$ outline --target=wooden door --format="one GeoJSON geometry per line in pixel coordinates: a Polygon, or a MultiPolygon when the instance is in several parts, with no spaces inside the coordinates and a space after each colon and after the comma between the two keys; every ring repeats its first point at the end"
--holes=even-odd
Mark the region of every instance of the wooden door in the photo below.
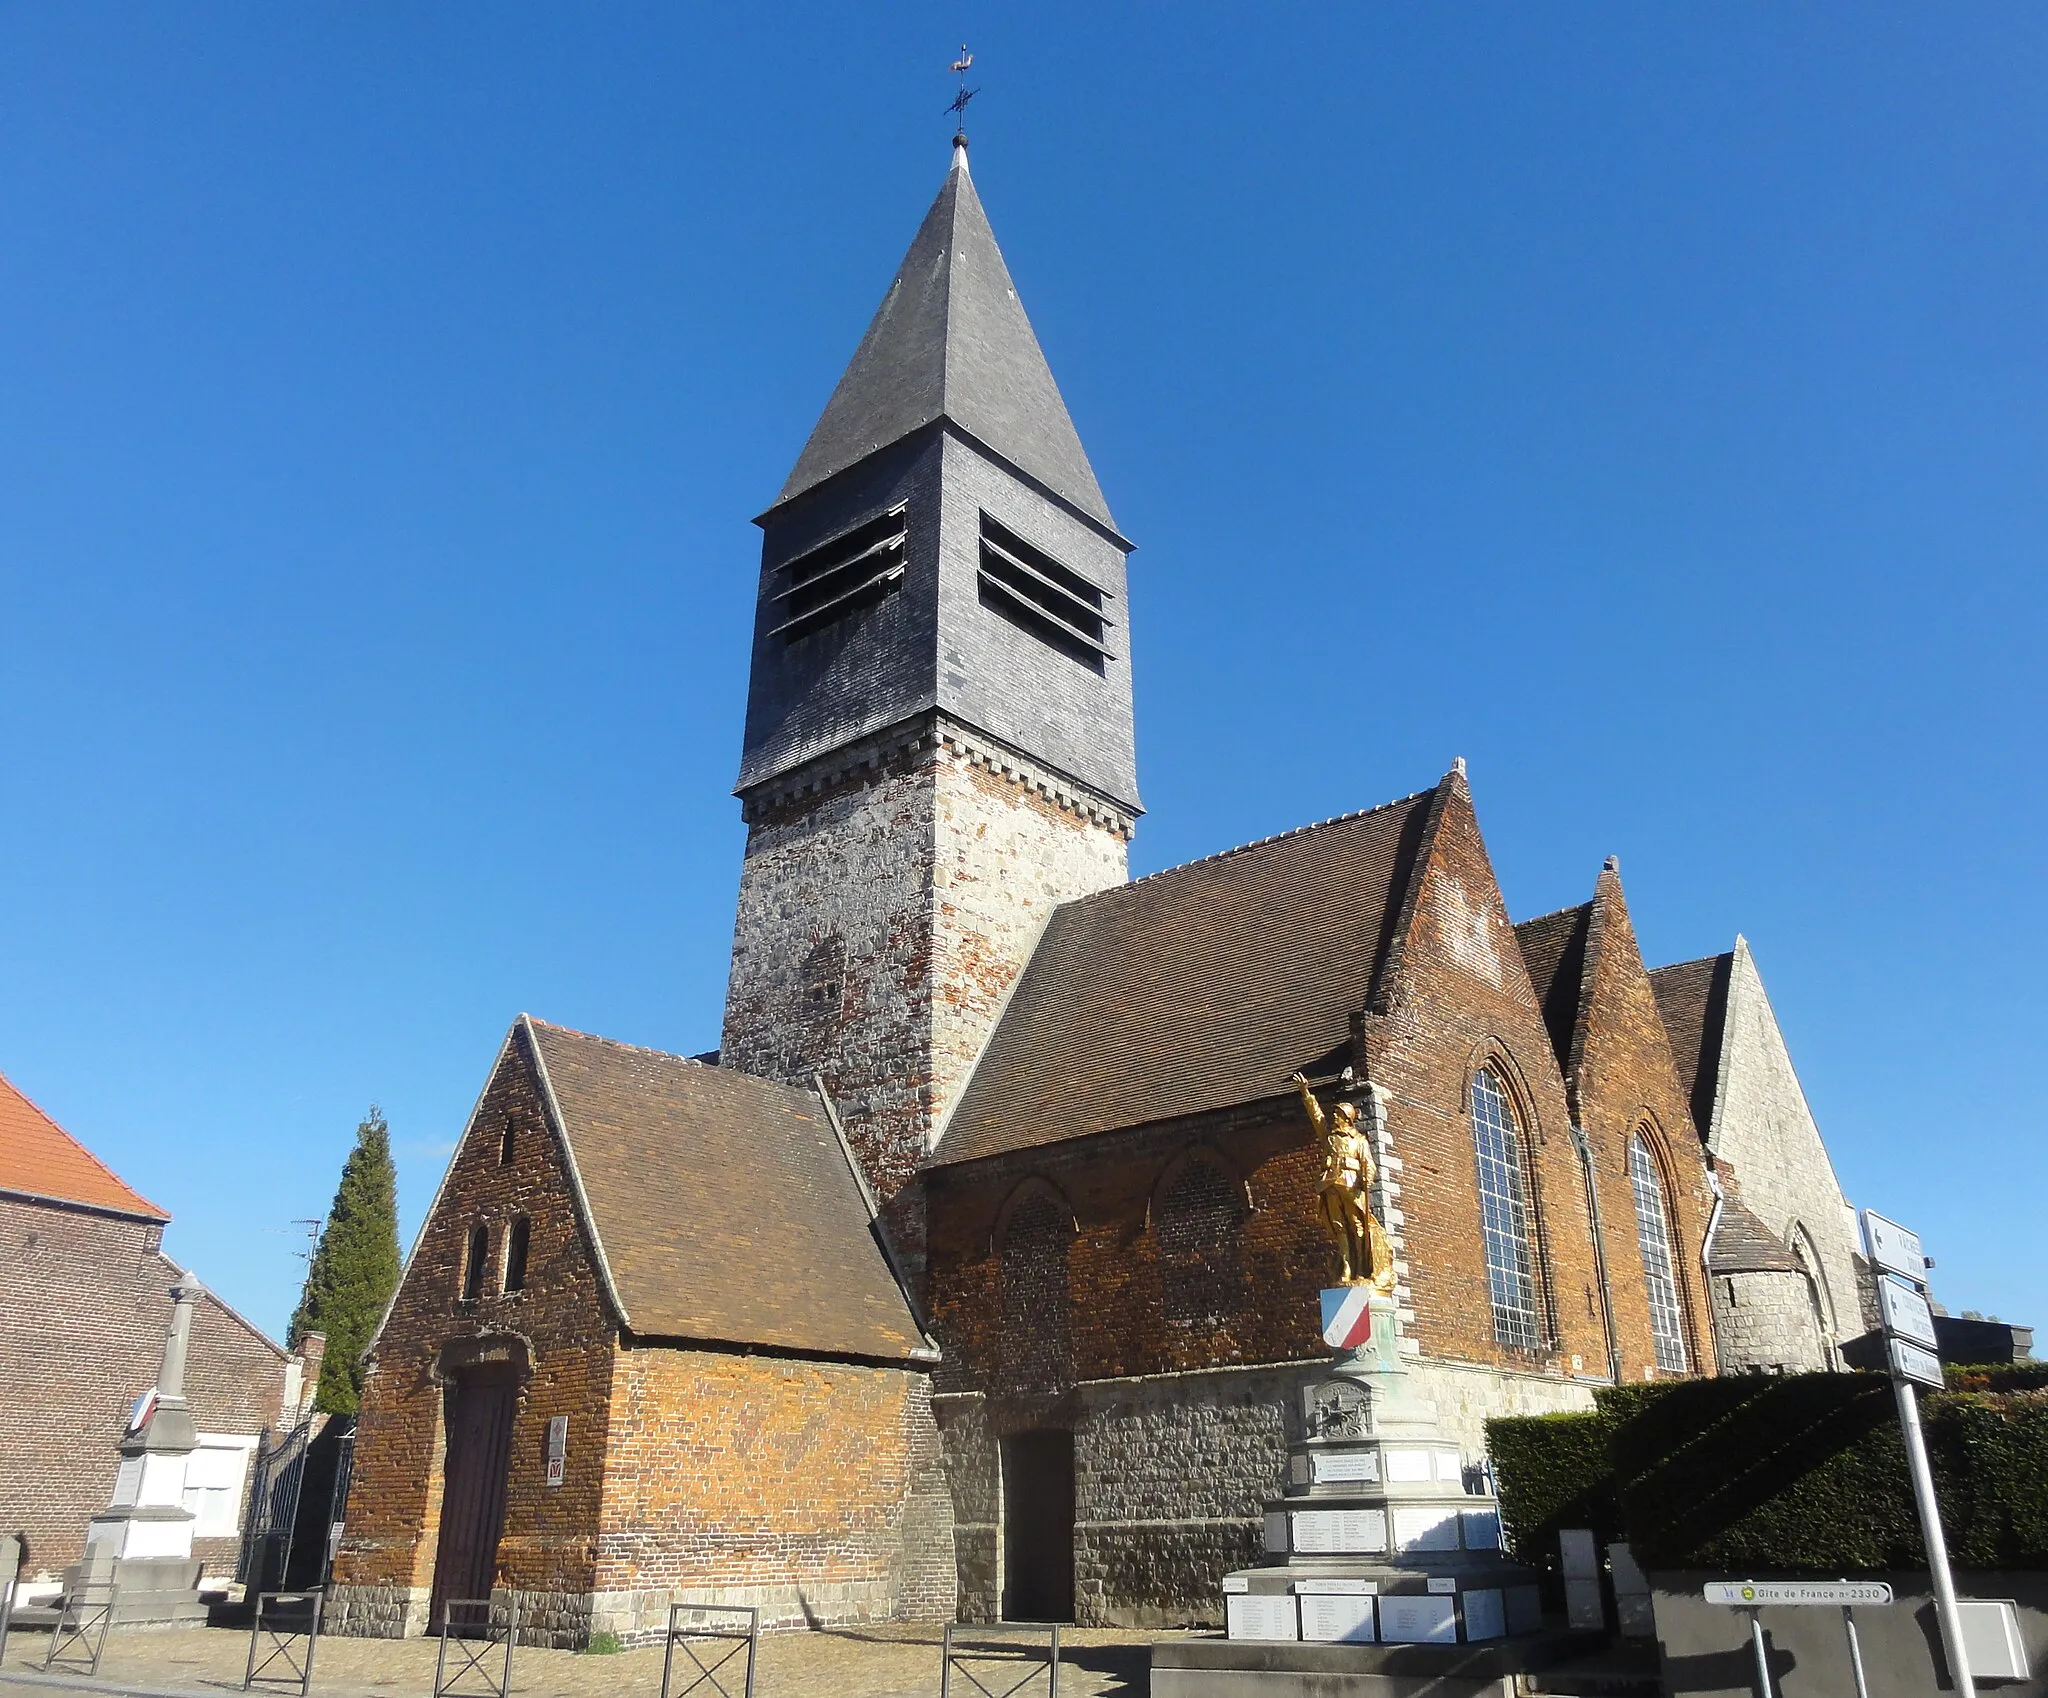
{"type": "Polygon", "coordinates": [[[464,1372],[447,1390],[444,1489],[430,1612],[430,1631],[437,1631],[450,1600],[489,1599],[495,1580],[496,1556],[504,1518],[510,1437],[517,1397],[516,1377],[512,1369],[489,1366],[464,1372]]]}
{"type": "Polygon", "coordinates": [[[1003,1516],[1003,1619],[1016,1621],[1071,1622],[1074,1618],[1074,1551],[1075,1482],[1073,1434],[1059,1431],[1028,1431],[1001,1440],[1003,1516]]]}

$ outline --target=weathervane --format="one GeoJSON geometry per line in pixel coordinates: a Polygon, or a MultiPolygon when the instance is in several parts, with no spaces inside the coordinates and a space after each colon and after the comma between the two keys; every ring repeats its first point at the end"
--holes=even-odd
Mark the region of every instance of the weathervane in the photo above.
{"type": "Polygon", "coordinates": [[[973,64],[973,55],[966,45],[962,44],[959,58],[948,68],[960,78],[958,92],[947,109],[956,116],[955,146],[963,147],[967,144],[964,120],[968,104],[981,91],[967,88],[965,81],[966,74],[973,64]]]}

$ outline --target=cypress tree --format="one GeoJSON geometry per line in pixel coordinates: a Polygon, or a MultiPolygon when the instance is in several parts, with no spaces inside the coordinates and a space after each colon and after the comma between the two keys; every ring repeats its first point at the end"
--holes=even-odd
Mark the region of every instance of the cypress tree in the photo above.
{"type": "Polygon", "coordinates": [[[333,1414],[354,1414],[358,1409],[363,1373],[362,1356],[399,1280],[400,1270],[396,1207],[396,1175],[390,1153],[387,1123],[374,1103],[357,1129],[357,1143],[344,1165],[337,1191],[313,1254],[301,1298],[291,1322],[288,1341],[295,1350],[307,1332],[324,1332],[326,1345],[315,1401],[316,1409],[333,1414]]]}

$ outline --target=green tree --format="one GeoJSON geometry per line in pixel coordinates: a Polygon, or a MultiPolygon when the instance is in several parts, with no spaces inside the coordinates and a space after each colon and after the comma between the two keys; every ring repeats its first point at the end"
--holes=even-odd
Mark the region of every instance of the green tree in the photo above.
{"type": "Polygon", "coordinates": [[[308,1332],[325,1333],[326,1345],[314,1407],[331,1414],[353,1414],[358,1410],[363,1373],[362,1356],[397,1285],[400,1273],[396,1204],[396,1175],[390,1153],[388,1126],[374,1103],[357,1130],[357,1145],[345,1162],[335,1197],[312,1257],[303,1292],[289,1329],[289,1343],[295,1350],[308,1332]]]}

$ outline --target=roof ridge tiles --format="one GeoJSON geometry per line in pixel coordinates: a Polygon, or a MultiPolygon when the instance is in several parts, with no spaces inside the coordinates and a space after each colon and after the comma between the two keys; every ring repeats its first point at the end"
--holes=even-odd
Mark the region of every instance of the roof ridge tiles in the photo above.
{"type": "MultiPolygon", "coordinates": [[[[651,1056],[737,1077],[758,1077],[704,1062],[693,1056],[683,1055],[646,1045],[640,1045],[548,1021],[524,1013],[519,1017],[535,1028],[633,1053],[651,1056]]],[[[763,1083],[777,1083],[762,1079],[763,1083]]]]}
{"type": "Polygon", "coordinates": [[[1433,792],[1438,786],[1432,785],[1368,808],[1355,810],[1257,839],[1159,870],[1074,900],[1066,906],[1076,907],[1188,871],[1331,827],[1349,823],[1411,803],[1433,792]]]}
{"type": "Polygon", "coordinates": [[[1567,904],[1558,908],[1510,922],[1516,929],[1543,921],[1555,919],[1582,911],[1591,905],[1591,898],[1585,901],[1567,904]]]}

